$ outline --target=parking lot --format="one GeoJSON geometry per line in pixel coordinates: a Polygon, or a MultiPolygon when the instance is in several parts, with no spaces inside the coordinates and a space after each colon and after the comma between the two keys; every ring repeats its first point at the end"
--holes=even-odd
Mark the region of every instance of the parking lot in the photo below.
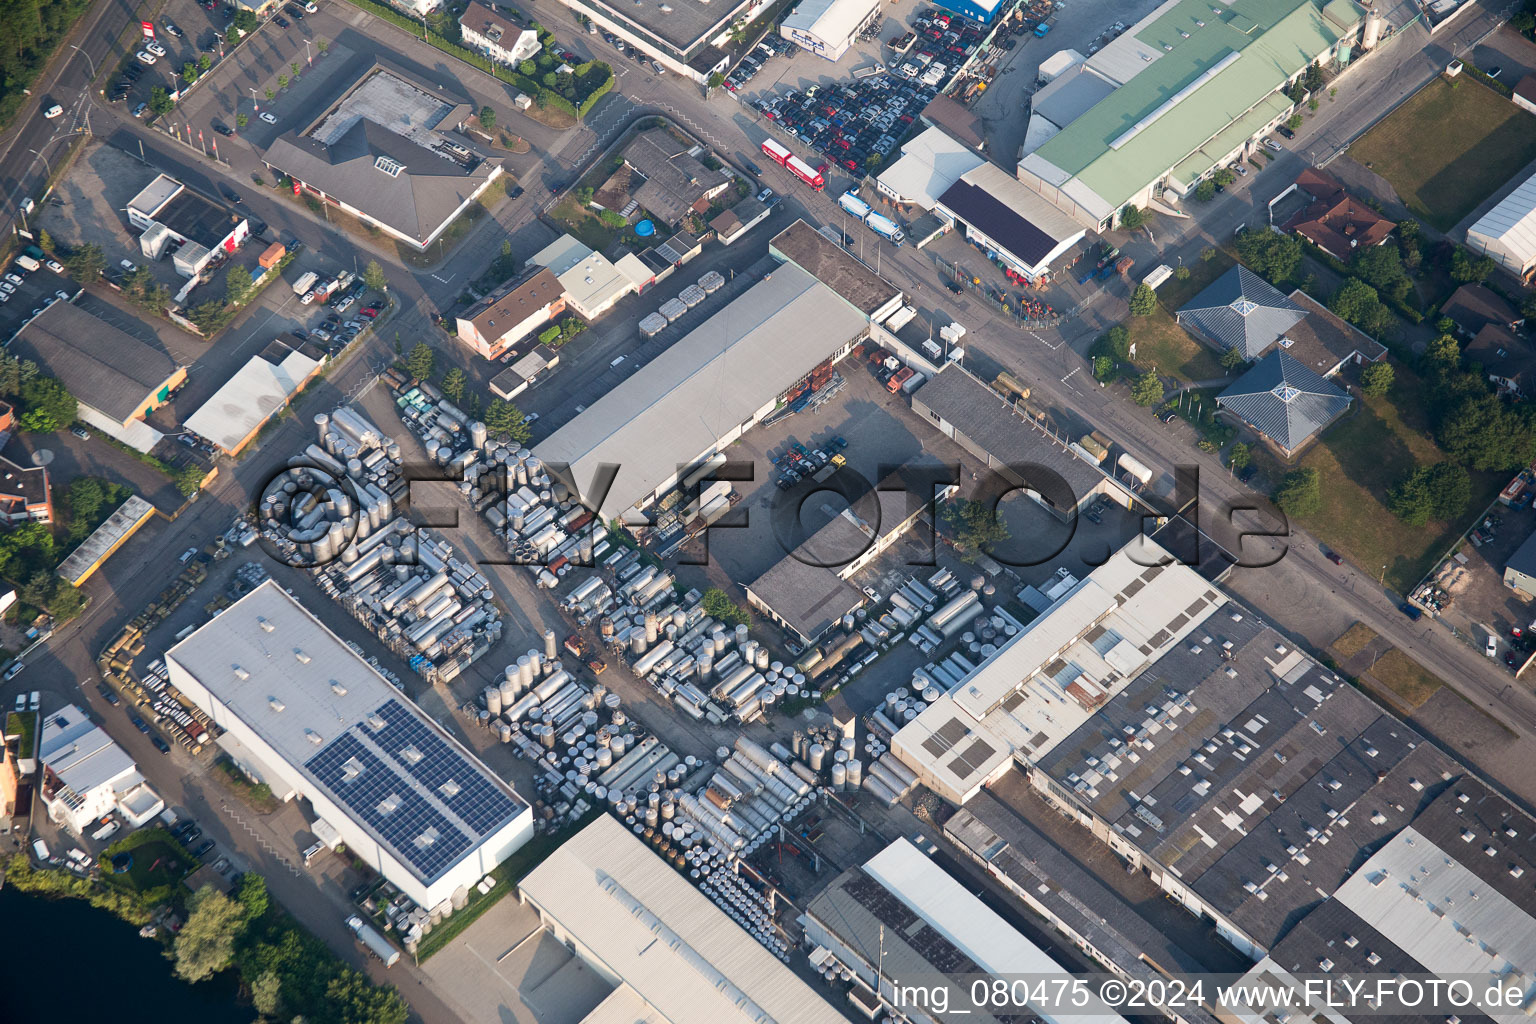
{"type": "Polygon", "coordinates": [[[165,52],[157,53],[148,49],[149,40],[143,39],[123,58],[117,73],[105,76],[101,84],[110,101],[121,102],[127,111],[132,112],[142,103],[147,104],[153,89],[158,86],[172,93],[178,85],[184,87],[187,83],[179,77],[187,63],[195,64],[205,55],[212,63],[220,60],[221,42],[228,30],[233,10],[221,2],[213,4],[213,10],[195,0],[168,0],[154,20],[155,30],[154,46],[165,52]],[[135,55],[146,52],[155,57],[155,64],[146,64],[135,55]]]}
{"type": "Polygon", "coordinates": [[[1490,632],[1497,637],[1496,658],[1503,659],[1515,647],[1516,660],[1522,663],[1532,650],[1532,624],[1536,619],[1536,603],[1504,585],[1502,572],[1510,557],[1536,529],[1536,511],[1496,506],[1489,519],[1480,524],[1476,532],[1482,543],[1465,542],[1460,549],[1464,562],[1453,559],[1441,566],[1435,593],[1414,595],[1429,605],[1438,604],[1441,621],[1480,650],[1484,650],[1490,632]],[[1511,629],[1518,627],[1522,633],[1521,641],[1515,644],[1511,629]]]}

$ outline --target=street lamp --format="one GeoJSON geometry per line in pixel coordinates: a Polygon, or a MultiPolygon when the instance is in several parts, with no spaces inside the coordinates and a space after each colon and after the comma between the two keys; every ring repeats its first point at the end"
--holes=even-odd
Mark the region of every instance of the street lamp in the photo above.
{"type": "Polygon", "coordinates": [[[86,51],[76,44],[70,44],[72,49],[78,52],[87,59],[90,72],[91,81],[94,81],[96,77],[96,71],[94,61],[86,51]]]}
{"type": "Polygon", "coordinates": [[[51,166],[45,156],[38,150],[29,148],[29,152],[33,153],[36,157],[44,162],[45,166],[45,171],[47,175],[47,179],[51,181],[51,166]]]}

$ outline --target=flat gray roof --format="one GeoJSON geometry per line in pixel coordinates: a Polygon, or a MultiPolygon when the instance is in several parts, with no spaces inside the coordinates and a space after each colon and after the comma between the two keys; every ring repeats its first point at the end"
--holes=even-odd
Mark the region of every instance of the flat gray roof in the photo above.
{"type": "Polygon", "coordinates": [[[858,337],[867,322],[821,283],[798,267],[780,266],[536,447],[536,454],[592,505],[592,488],[601,466],[617,466],[617,475],[597,510],[605,519],[621,515],[762,410],[817,364],[858,337]]]}
{"type": "Polygon", "coordinates": [[[702,44],[722,30],[749,4],[751,0],[726,0],[712,3],[699,0],[640,0],[608,3],[602,0],[569,0],[569,5],[579,10],[585,8],[665,42],[680,52],[686,52],[702,44]]]}
{"type": "Polygon", "coordinates": [[[901,294],[900,289],[881,277],[803,220],[797,220],[770,240],[770,252],[794,264],[821,282],[867,316],[872,316],[901,294]]]}

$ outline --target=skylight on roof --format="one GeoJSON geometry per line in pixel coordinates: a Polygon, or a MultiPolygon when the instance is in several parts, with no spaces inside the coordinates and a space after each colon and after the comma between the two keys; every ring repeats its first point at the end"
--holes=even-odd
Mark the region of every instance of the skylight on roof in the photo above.
{"type": "Polygon", "coordinates": [[[1294,400],[1301,394],[1300,390],[1290,385],[1282,383],[1274,388],[1271,393],[1287,404],[1294,400]]]}
{"type": "Polygon", "coordinates": [[[1259,308],[1258,304],[1246,298],[1240,298],[1230,304],[1230,308],[1245,317],[1255,311],[1259,308]]]}
{"type": "Polygon", "coordinates": [[[403,169],[403,164],[384,155],[378,155],[375,161],[375,167],[385,173],[392,177],[397,177],[403,169]]]}

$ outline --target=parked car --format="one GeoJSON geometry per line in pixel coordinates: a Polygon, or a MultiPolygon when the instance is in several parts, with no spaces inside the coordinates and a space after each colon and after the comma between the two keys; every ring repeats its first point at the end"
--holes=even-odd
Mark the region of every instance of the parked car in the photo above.
{"type": "Polygon", "coordinates": [[[1491,634],[1486,637],[1485,650],[1486,657],[1492,658],[1496,658],[1498,654],[1498,642],[1496,637],[1491,634]]]}
{"type": "Polygon", "coordinates": [[[1412,620],[1416,621],[1422,618],[1422,611],[1416,606],[1406,601],[1398,605],[1398,610],[1412,620]]]}
{"type": "Polygon", "coordinates": [[[144,47],[145,51],[150,53],[157,57],[162,57],[168,55],[165,47],[156,40],[150,39],[145,42],[144,47]]]}
{"type": "Polygon", "coordinates": [[[1343,565],[1343,558],[1336,552],[1331,550],[1326,552],[1326,557],[1332,562],[1337,565],[1343,565]]]}
{"type": "Polygon", "coordinates": [[[98,685],[98,690],[101,697],[111,706],[117,706],[122,702],[114,691],[104,683],[98,685]]]}
{"type": "Polygon", "coordinates": [[[280,27],[285,29],[291,27],[291,23],[280,15],[276,15],[272,20],[280,27]]]}
{"type": "Polygon", "coordinates": [[[232,137],[237,133],[232,129],[221,122],[214,122],[213,127],[218,134],[228,137],[232,137]]]}
{"type": "Polygon", "coordinates": [[[55,296],[58,300],[67,302],[69,299],[69,295],[61,289],[55,292],[55,296]]]}
{"type": "Polygon", "coordinates": [[[63,266],[58,261],[51,259],[45,260],[45,265],[52,271],[57,274],[63,274],[65,271],[63,266]]]}
{"type": "Polygon", "coordinates": [[[140,51],[136,54],[136,59],[141,63],[147,65],[154,65],[158,59],[156,55],[146,50],[140,51]]]}
{"type": "Polygon", "coordinates": [[[263,111],[259,114],[260,119],[269,124],[275,125],[278,123],[278,119],[271,113],[267,111],[263,111]]]}
{"type": "Polygon", "coordinates": [[[135,272],[138,268],[132,261],[126,259],[122,259],[119,264],[122,270],[129,273],[135,272]]]}
{"type": "Polygon", "coordinates": [[[148,735],[151,731],[147,722],[137,714],[130,714],[130,720],[131,724],[142,733],[148,735]]]}
{"type": "Polygon", "coordinates": [[[142,118],[149,110],[147,102],[140,102],[132,112],[132,116],[136,118],[142,118]]]}
{"type": "Polygon", "coordinates": [[[154,747],[162,754],[169,754],[171,749],[170,745],[159,735],[151,735],[151,741],[154,747]]]}
{"type": "Polygon", "coordinates": [[[237,204],[244,203],[240,194],[227,185],[220,184],[220,191],[223,196],[232,203],[237,204]]]}
{"type": "Polygon", "coordinates": [[[510,199],[517,199],[522,197],[525,193],[525,189],[520,185],[514,187],[508,194],[510,199]]]}
{"type": "Polygon", "coordinates": [[[180,38],[184,36],[184,31],[173,22],[167,19],[162,22],[164,30],[173,37],[180,38]]]}
{"type": "Polygon", "coordinates": [[[215,842],[211,839],[205,839],[199,846],[191,851],[194,857],[201,859],[215,847],[215,842]]]}
{"type": "Polygon", "coordinates": [[[1486,70],[1485,74],[1491,79],[1498,79],[1502,74],[1503,70],[1501,66],[1495,66],[1486,70]]]}
{"type": "Polygon", "coordinates": [[[91,436],[89,432],[80,426],[76,425],[70,429],[71,434],[82,440],[89,440],[91,436]]]}
{"type": "Polygon", "coordinates": [[[1284,151],[1283,147],[1278,143],[1272,139],[1265,139],[1263,145],[1268,149],[1277,153],[1284,151]]]}

